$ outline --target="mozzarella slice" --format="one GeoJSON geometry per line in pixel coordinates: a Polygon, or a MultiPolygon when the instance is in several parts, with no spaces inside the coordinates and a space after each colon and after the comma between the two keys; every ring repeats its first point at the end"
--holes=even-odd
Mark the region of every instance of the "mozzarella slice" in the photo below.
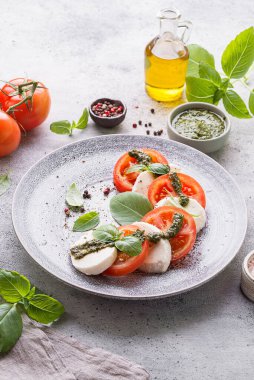
{"type": "Polygon", "coordinates": [[[147,197],[148,195],[148,189],[151,184],[154,180],[155,178],[153,174],[147,171],[144,171],[139,174],[133,186],[132,191],[135,192],[139,193],[147,197]]]}
{"type": "Polygon", "coordinates": [[[193,216],[196,226],[197,233],[205,226],[206,222],[206,213],[204,209],[195,199],[189,198],[189,202],[187,206],[186,207],[182,207],[179,202],[179,198],[177,197],[166,197],[158,202],[155,207],[168,206],[173,206],[184,209],[188,213],[193,216]]]}
{"type": "MultiPolygon", "coordinates": [[[[169,267],[172,255],[171,252],[171,246],[168,240],[161,239],[159,242],[151,246],[149,253],[147,257],[143,263],[138,269],[142,271],[148,273],[164,273],[169,267]]],[[[158,232],[162,232],[158,228],[150,224],[143,222],[136,222],[132,224],[136,226],[141,230],[145,231],[146,234],[151,233],[158,232]]]]}
{"type": "MultiPolygon", "coordinates": [[[[107,247],[103,249],[93,253],[88,254],[80,259],[75,259],[71,254],[71,260],[74,267],[79,271],[88,275],[96,275],[100,274],[110,267],[113,264],[117,257],[117,249],[114,247],[107,247]]],[[[72,247],[76,247],[88,241],[93,239],[93,232],[88,230],[72,247]]]]}
{"type": "MultiPolygon", "coordinates": [[[[148,197],[148,189],[149,187],[156,177],[150,172],[148,171],[144,171],[139,174],[133,186],[132,191],[135,192],[139,193],[147,197],[148,197]]],[[[181,172],[181,168],[175,166],[171,166],[170,164],[170,171],[173,172],[181,172]]]]}

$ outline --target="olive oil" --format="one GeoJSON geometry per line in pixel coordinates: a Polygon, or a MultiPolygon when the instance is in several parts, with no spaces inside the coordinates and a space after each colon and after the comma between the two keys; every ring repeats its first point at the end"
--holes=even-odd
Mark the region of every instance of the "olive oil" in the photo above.
{"type": "Polygon", "coordinates": [[[146,46],[145,53],[145,89],[149,96],[155,100],[168,102],[177,100],[181,98],[184,86],[189,57],[189,52],[183,41],[184,33],[181,40],[177,35],[177,27],[184,27],[185,31],[190,29],[190,22],[185,22],[179,23],[180,13],[176,10],[166,9],[161,11],[159,15],[160,21],[160,35],[156,37],[146,46]]]}

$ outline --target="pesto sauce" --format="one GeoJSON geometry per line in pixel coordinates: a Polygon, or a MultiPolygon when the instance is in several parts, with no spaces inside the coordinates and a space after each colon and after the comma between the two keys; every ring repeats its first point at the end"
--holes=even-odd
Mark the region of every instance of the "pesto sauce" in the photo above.
{"type": "Polygon", "coordinates": [[[182,214],[178,213],[176,213],[173,218],[173,222],[169,229],[162,235],[162,239],[163,238],[168,240],[174,237],[178,234],[182,227],[184,219],[184,217],[182,214]]]}
{"type": "Polygon", "coordinates": [[[80,259],[84,257],[88,254],[96,252],[103,249],[107,247],[113,247],[115,243],[113,242],[105,242],[95,239],[93,239],[77,246],[71,248],[71,255],[76,259],[80,259]]]}
{"type": "Polygon", "coordinates": [[[182,191],[182,185],[180,180],[176,172],[173,172],[170,176],[171,183],[173,188],[179,197],[179,202],[182,207],[186,207],[188,205],[189,201],[189,197],[185,195],[182,191]]]}
{"type": "Polygon", "coordinates": [[[151,162],[152,161],[150,156],[147,154],[141,151],[134,149],[133,150],[128,152],[128,155],[131,157],[136,159],[139,164],[144,164],[142,165],[148,166],[151,162]]]}
{"type": "Polygon", "coordinates": [[[225,130],[225,123],[223,119],[215,113],[208,110],[200,109],[189,109],[179,114],[173,121],[173,125],[176,130],[179,134],[184,136],[188,138],[199,140],[208,140],[220,136],[225,130]]]}

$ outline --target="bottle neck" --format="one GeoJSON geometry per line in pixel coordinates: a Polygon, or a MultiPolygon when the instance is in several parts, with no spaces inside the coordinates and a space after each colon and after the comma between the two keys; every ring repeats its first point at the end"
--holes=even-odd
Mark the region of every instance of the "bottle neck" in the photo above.
{"type": "Polygon", "coordinates": [[[177,27],[178,21],[176,20],[161,18],[160,21],[160,36],[168,40],[172,40],[177,38],[177,27]]]}

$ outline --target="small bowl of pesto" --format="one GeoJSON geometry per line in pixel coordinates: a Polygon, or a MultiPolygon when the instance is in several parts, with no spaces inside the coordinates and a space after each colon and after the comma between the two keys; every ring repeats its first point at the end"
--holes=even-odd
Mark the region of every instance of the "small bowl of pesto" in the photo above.
{"type": "Polygon", "coordinates": [[[226,144],[230,131],[230,121],[228,117],[221,109],[214,105],[208,103],[196,102],[190,102],[181,105],[172,110],[168,119],[168,134],[171,139],[191,146],[205,153],[211,153],[220,149],[226,144]]]}

